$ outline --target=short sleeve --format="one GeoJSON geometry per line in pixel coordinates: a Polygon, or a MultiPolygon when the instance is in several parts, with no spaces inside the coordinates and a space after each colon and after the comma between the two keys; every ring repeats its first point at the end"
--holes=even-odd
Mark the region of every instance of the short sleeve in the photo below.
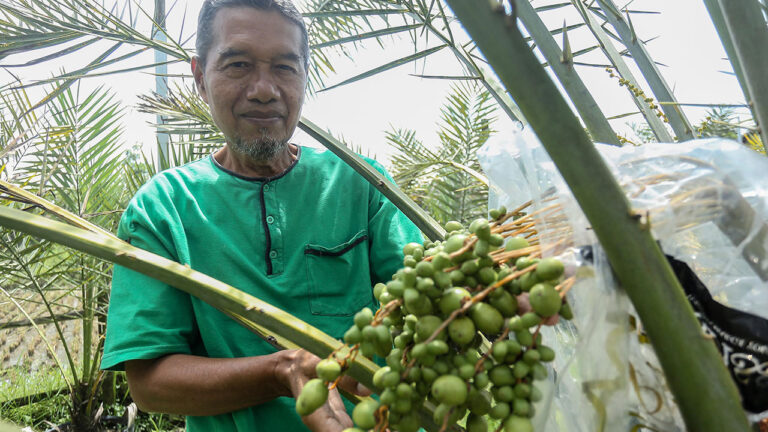
{"type": "MultiPolygon", "coordinates": [[[[407,243],[414,242],[422,243],[423,237],[419,229],[387,198],[372,185],[369,206],[369,221],[370,255],[372,274],[372,279],[374,283],[389,281],[394,273],[402,267],[404,256],[402,250],[407,243]]],[[[390,181],[394,184],[392,178],[378,162],[366,159],[369,163],[390,181]]]]}
{"type": "MultiPolygon", "coordinates": [[[[173,353],[190,354],[195,343],[199,338],[190,296],[182,291],[144,275],[121,266],[115,265],[113,273],[104,352],[100,368],[107,370],[123,370],[126,360],[151,359],[173,353]]],[[[134,199],[122,216],[117,236],[132,245],[172,260],[176,260],[175,255],[163,245],[174,244],[156,230],[157,223],[134,199]]]]}

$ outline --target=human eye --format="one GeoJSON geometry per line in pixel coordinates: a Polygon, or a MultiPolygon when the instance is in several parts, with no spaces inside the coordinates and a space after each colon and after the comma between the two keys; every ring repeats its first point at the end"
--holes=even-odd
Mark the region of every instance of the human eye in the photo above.
{"type": "Polygon", "coordinates": [[[294,65],[282,63],[283,64],[278,64],[277,63],[276,68],[281,71],[293,73],[297,73],[298,72],[295,66],[294,65]]]}
{"type": "Polygon", "coordinates": [[[235,61],[228,63],[225,68],[232,69],[244,69],[248,67],[248,63],[244,61],[235,61]]]}

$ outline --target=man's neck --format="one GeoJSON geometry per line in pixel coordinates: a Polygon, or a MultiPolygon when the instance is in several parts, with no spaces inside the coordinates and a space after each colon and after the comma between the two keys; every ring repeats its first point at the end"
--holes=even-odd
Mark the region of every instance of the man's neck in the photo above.
{"type": "Polygon", "coordinates": [[[222,167],[228,170],[245,177],[273,177],[283,173],[289,168],[296,159],[298,154],[298,147],[293,144],[288,144],[284,152],[278,155],[273,160],[265,161],[254,160],[246,155],[235,152],[229,146],[225,146],[212,155],[222,167]]]}

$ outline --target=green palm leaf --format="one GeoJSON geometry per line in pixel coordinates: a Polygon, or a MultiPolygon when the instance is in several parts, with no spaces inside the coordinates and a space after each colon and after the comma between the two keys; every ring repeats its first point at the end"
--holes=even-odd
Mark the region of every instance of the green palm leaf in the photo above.
{"type": "MultiPolygon", "coordinates": [[[[191,56],[179,43],[169,36],[167,42],[156,40],[138,30],[135,21],[129,24],[94,0],[65,0],[57,2],[38,0],[10,0],[0,3],[0,34],[9,35],[0,44],[0,60],[12,57],[17,54],[46,53],[21,65],[17,64],[9,66],[23,66],[38,65],[55,59],[74,58],[85,48],[99,45],[102,40],[114,42],[111,46],[105,49],[85,66],[55,78],[21,85],[43,85],[58,81],[60,85],[30,108],[35,109],[53,100],[79,78],[117,73],[153,67],[156,63],[140,64],[133,63],[125,67],[136,55],[149,49],[162,51],[172,58],[168,63],[190,60],[191,56]],[[124,45],[134,47],[133,51],[123,54],[117,52],[124,45]],[[107,72],[102,71],[113,64],[122,66],[107,72]],[[53,54],[49,53],[51,48],[59,48],[53,54]]],[[[153,18],[142,11],[151,24],[153,18]]]]}
{"type": "Polygon", "coordinates": [[[416,138],[414,130],[392,130],[387,133],[385,140],[395,148],[396,152],[392,159],[393,175],[398,185],[418,203],[429,211],[434,218],[443,223],[452,220],[466,222],[486,215],[488,184],[476,157],[477,151],[487,140],[493,132],[491,125],[495,118],[496,107],[489,92],[477,84],[464,83],[463,85],[453,85],[442,111],[439,133],[440,146],[432,151],[416,138]]]}

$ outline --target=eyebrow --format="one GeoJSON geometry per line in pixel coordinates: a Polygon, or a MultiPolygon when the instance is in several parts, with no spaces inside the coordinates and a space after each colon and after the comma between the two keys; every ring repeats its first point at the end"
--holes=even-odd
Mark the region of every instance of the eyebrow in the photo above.
{"type": "MultiPolygon", "coordinates": [[[[218,63],[232,57],[243,56],[247,56],[248,52],[243,50],[232,48],[228,48],[219,52],[218,63]]],[[[299,63],[301,62],[301,57],[294,53],[286,53],[278,55],[275,59],[289,60],[299,63]]]]}
{"type": "Polygon", "coordinates": [[[245,51],[232,48],[228,48],[219,52],[219,55],[217,60],[220,62],[229,58],[238,56],[242,56],[247,54],[245,51]]]}

